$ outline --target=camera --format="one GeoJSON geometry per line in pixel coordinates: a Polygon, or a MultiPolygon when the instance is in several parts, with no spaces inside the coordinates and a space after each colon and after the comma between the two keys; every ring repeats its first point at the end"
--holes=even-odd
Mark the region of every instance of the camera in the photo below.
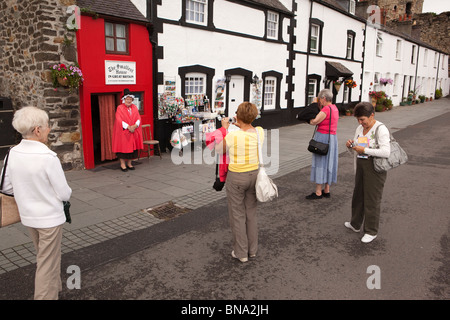
{"type": "MultiPolygon", "coordinates": [[[[235,117],[229,117],[228,121],[229,121],[230,124],[235,124],[237,122],[235,117]]],[[[222,121],[223,117],[219,115],[218,114],[217,119],[218,121],[222,121]]]]}
{"type": "Polygon", "coordinates": [[[356,146],[357,145],[353,142],[352,142],[349,147],[350,148],[352,148],[356,146]]]}

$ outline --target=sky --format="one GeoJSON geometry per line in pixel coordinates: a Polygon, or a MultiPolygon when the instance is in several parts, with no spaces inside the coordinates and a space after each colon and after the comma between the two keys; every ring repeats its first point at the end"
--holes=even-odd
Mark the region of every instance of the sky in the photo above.
{"type": "Polygon", "coordinates": [[[439,14],[442,12],[450,11],[450,0],[424,0],[423,7],[423,12],[433,12],[437,14],[439,14]]]}

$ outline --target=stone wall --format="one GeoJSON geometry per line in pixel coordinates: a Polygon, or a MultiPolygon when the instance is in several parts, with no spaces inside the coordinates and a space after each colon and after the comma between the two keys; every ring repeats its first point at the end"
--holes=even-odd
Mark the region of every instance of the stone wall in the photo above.
{"type": "Polygon", "coordinates": [[[414,18],[417,26],[420,30],[420,40],[427,43],[436,48],[450,55],[450,29],[449,20],[450,12],[444,12],[438,15],[431,13],[424,13],[415,15],[414,18]]]}
{"type": "Polygon", "coordinates": [[[32,105],[43,109],[49,114],[52,131],[49,136],[49,147],[57,153],[65,170],[83,168],[83,162],[81,138],[81,126],[78,89],[70,93],[68,89],[52,87],[49,66],[58,63],[73,64],[77,58],[75,32],[66,28],[66,22],[70,15],[66,8],[76,2],[72,0],[1,0],[0,5],[0,96],[11,98],[15,110],[25,106],[32,105]]]}

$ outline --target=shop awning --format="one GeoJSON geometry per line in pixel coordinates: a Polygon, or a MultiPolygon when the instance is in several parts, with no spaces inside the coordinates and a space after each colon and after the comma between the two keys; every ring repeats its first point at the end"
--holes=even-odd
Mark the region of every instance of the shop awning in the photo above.
{"type": "Polygon", "coordinates": [[[353,72],[351,71],[346,67],[342,64],[338,62],[332,62],[326,61],[326,74],[327,78],[333,78],[343,77],[345,78],[353,76],[353,72]]]}

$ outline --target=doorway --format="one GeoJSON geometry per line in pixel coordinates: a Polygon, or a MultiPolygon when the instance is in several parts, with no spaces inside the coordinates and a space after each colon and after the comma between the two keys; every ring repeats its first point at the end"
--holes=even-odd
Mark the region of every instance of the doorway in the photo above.
{"type": "Polygon", "coordinates": [[[94,165],[104,164],[116,160],[116,156],[112,151],[112,136],[115,117],[115,111],[119,103],[120,95],[112,93],[114,94],[91,94],[91,113],[92,123],[93,141],[94,161],[94,165]]]}
{"type": "Polygon", "coordinates": [[[229,84],[229,96],[228,113],[228,117],[234,117],[236,113],[238,107],[243,101],[244,103],[244,76],[234,75],[232,75],[229,84]]]}

